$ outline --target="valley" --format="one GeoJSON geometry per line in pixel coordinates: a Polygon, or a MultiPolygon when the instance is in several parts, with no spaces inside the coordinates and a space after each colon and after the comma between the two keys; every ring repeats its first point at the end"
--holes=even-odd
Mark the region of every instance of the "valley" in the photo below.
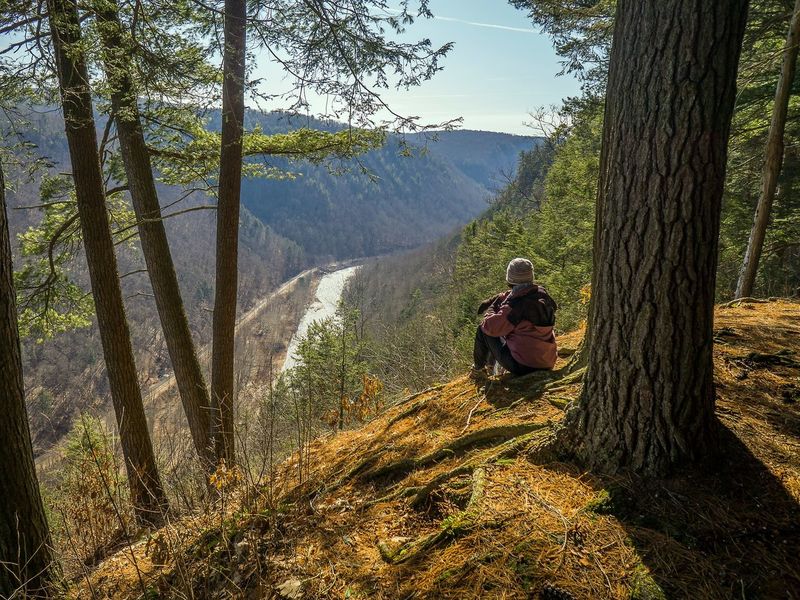
{"type": "MultiPolygon", "coordinates": [[[[293,174],[291,179],[244,179],[242,196],[239,311],[242,316],[237,337],[238,384],[265,380],[271,354],[277,371],[302,310],[324,265],[413,248],[451,232],[486,208],[495,176],[515,169],[518,153],[537,144],[537,138],[485,132],[456,131],[412,136],[406,141],[416,150],[412,156],[400,156],[399,140],[391,138],[385,146],[348,165],[316,165],[274,157],[270,162],[275,168],[293,174]],[[447,149],[456,144],[472,155],[471,161],[450,161],[447,149]],[[270,299],[279,299],[284,309],[270,308],[270,299]]],[[[67,331],[41,343],[23,339],[27,394],[37,463],[47,465],[76,418],[82,413],[101,414],[109,425],[114,424],[105,372],[98,360],[101,355],[96,323],[87,328],[67,331]]],[[[188,211],[164,220],[191,327],[204,366],[208,365],[213,287],[209,265],[213,265],[214,199],[204,192],[190,192],[163,183],[158,185],[161,204],[168,213],[188,211]]],[[[138,243],[135,239],[117,248],[121,271],[132,274],[121,279],[139,373],[150,423],[155,432],[185,430],[183,416],[138,243]]],[[[12,238],[38,226],[49,213],[22,207],[36,205],[42,178],[26,179],[22,173],[12,172],[9,199],[12,238]]],[[[58,113],[50,110],[32,111],[27,139],[47,152],[54,170],[69,160],[58,113]]],[[[248,119],[269,134],[286,131],[295,124],[287,115],[249,112],[248,119]]],[[[88,276],[80,249],[68,264],[66,276],[87,290],[88,276]]],[[[14,248],[19,268],[29,261],[14,248]]],[[[342,127],[332,122],[313,121],[319,127],[342,127]]],[[[208,117],[212,129],[219,114],[212,112],[208,117]]]]}

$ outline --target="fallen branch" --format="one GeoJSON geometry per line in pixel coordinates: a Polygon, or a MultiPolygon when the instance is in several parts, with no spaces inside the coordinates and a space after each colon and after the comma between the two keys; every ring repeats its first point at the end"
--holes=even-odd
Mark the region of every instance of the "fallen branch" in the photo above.
{"type": "Polygon", "coordinates": [[[768,299],[749,297],[743,297],[719,305],[719,308],[730,308],[735,307],[742,304],[759,304],[768,303],[775,300],[773,299],[768,299]]]}
{"type": "Polygon", "coordinates": [[[746,357],[733,359],[732,361],[744,367],[754,369],[775,366],[800,367],[800,363],[794,357],[794,352],[788,349],[784,349],[774,353],[768,353],[750,352],[746,357]]]}
{"type": "Polygon", "coordinates": [[[485,396],[482,395],[477,402],[472,408],[469,412],[468,415],[465,426],[463,428],[460,432],[462,435],[469,427],[473,414],[480,404],[485,400],[485,396]]]}
{"type": "Polygon", "coordinates": [[[445,541],[451,541],[470,531],[475,525],[478,515],[477,506],[484,496],[486,473],[484,468],[474,470],[473,477],[472,493],[465,509],[443,521],[440,530],[422,537],[417,540],[404,544],[393,550],[384,542],[379,542],[378,546],[382,559],[391,564],[398,564],[413,561],[445,541]]]}

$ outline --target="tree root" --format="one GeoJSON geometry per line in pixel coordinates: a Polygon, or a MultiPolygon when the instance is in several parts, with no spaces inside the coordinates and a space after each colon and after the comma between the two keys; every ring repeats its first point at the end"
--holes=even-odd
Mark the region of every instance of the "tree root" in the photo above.
{"type": "Polygon", "coordinates": [[[547,391],[554,391],[566,386],[581,382],[582,381],[586,371],[586,367],[582,367],[555,381],[543,387],[547,391]]]}
{"type": "Polygon", "coordinates": [[[524,402],[528,401],[530,396],[537,393],[561,391],[569,386],[582,381],[586,371],[586,367],[583,367],[558,379],[545,381],[541,383],[534,388],[528,390],[526,395],[510,404],[507,409],[512,409],[524,402]]]}
{"type": "Polygon", "coordinates": [[[396,497],[404,497],[413,496],[410,502],[411,507],[417,509],[421,508],[435,490],[454,478],[471,472],[503,459],[519,455],[531,441],[539,436],[541,432],[533,432],[525,435],[521,435],[506,442],[495,449],[489,457],[480,456],[448,471],[436,476],[423,486],[403,489],[396,497]]]}
{"type": "Polygon", "coordinates": [[[376,463],[384,452],[382,450],[368,456],[360,461],[347,472],[325,488],[326,492],[334,491],[342,486],[346,482],[356,477],[366,469],[367,469],[376,463]]]}
{"type": "Polygon", "coordinates": [[[506,380],[506,382],[509,387],[518,388],[530,385],[535,389],[548,383],[558,378],[561,373],[560,369],[559,371],[534,371],[526,375],[511,378],[506,380]]]}
{"type": "Polygon", "coordinates": [[[391,564],[399,564],[413,561],[425,554],[445,541],[451,541],[470,531],[476,523],[478,515],[477,506],[483,497],[486,477],[485,469],[479,468],[473,472],[472,493],[465,509],[458,513],[444,520],[439,531],[429,534],[393,550],[384,542],[379,542],[378,546],[382,559],[391,564]]]}
{"type": "Polygon", "coordinates": [[[386,430],[390,429],[393,425],[402,420],[406,418],[414,415],[420,411],[427,403],[427,399],[415,403],[405,410],[396,415],[390,419],[385,427],[385,431],[386,430]]]}
{"type": "Polygon", "coordinates": [[[585,337],[579,343],[574,354],[570,358],[567,364],[560,370],[565,373],[569,374],[586,367],[588,363],[588,348],[585,337]]]}
{"type": "Polygon", "coordinates": [[[425,389],[421,391],[414,393],[407,397],[394,404],[394,407],[402,406],[421,396],[431,392],[440,390],[448,384],[446,383],[442,383],[425,389]]]}
{"type": "Polygon", "coordinates": [[[419,509],[427,500],[431,493],[449,481],[459,476],[472,473],[478,468],[485,467],[500,460],[510,458],[523,453],[533,440],[541,437],[542,431],[538,430],[527,434],[518,436],[473,457],[464,463],[446,472],[442,473],[432,478],[426,485],[401,487],[387,495],[364,504],[365,508],[379,504],[411,497],[410,506],[419,509]]]}
{"type": "Polygon", "coordinates": [[[446,445],[434,451],[419,458],[405,458],[365,472],[361,468],[352,475],[360,474],[359,479],[366,480],[373,480],[397,474],[403,474],[441,460],[448,456],[456,455],[470,447],[489,440],[505,440],[518,437],[543,428],[548,425],[543,423],[523,423],[496,426],[480,429],[458,438],[446,445]]]}
{"type": "Polygon", "coordinates": [[[573,401],[573,398],[566,397],[562,396],[556,396],[548,398],[548,402],[553,406],[562,410],[564,410],[569,402],[573,401]]]}

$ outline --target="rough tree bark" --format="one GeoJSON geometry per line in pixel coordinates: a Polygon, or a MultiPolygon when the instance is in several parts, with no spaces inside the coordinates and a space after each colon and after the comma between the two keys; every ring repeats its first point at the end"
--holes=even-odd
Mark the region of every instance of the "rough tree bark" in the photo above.
{"type": "Polygon", "coordinates": [[[786,40],[780,74],[776,89],[772,116],[767,141],[762,176],[761,190],[751,231],[735,293],[735,299],[752,296],[761,255],[784,156],[784,134],[792,85],[794,81],[798,54],[800,47],[800,0],[796,0],[786,40]]]}
{"type": "Polygon", "coordinates": [[[694,0],[622,0],[618,3],[605,109],[604,138],[595,234],[588,366],[581,398],[567,416],[561,439],[586,465],[601,470],[631,469],[648,474],[662,474],[681,461],[703,458],[714,449],[715,436],[712,334],[717,245],[729,130],[734,100],[737,68],[747,11],[747,0],[706,1],[694,0]]]}
{"type": "Polygon", "coordinates": [[[12,257],[6,209],[3,170],[0,164],[0,382],[0,410],[3,414],[0,423],[0,526],[0,597],[10,597],[16,592],[23,597],[47,597],[51,558],[49,531],[36,475],[24,394],[22,364],[13,278],[12,257]]]}
{"type": "Polygon", "coordinates": [[[105,361],[136,518],[140,523],[156,526],[162,523],[167,503],[156,464],[143,406],[125,313],[107,211],[86,62],[83,52],[76,0],[48,0],[48,10],[63,107],[64,118],[83,240],[105,361]]]}
{"type": "Polygon", "coordinates": [[[136,93],[129,67],[130,45],[125,39],[116,1],[103,0],[95,3],[106,74],[111,90],[111,102],[130,194],[137,219],[142,249],[175,377],[196,450],[207,469],[214,463],[213,445],[211,439],[209,394],[195,349],[184,307],[167,237],[164,226],[149,154],[142,128],[136,93]]]}
{"type": "Polygon", "coordinates": [[[242,160],[246,35],[246,4],[244,0],[225,0],[223,72],[223,92],[221,150],[217,218],[215,299],[212,331],[212,396],[214,441],[217,458],[231,464],[235,462],[233,409],[234,393],[234,345],[238,276],[238,237],[242,160]]]}

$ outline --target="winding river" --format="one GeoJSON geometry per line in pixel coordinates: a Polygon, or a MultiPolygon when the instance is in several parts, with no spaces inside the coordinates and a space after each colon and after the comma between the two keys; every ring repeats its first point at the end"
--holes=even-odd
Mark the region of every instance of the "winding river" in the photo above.
{"type": "Polygon", "coordinates": [[[351,266],[324,275],[319,282],[314,300],[303,315],[294,334],[289,343],[282,371],[285,371],[297,365],[295,355],[299,342],[307,333],[310,326],[314,321],[319,321],[334,316],[347,281],[355,274],[359,266],[351,266]]]}

